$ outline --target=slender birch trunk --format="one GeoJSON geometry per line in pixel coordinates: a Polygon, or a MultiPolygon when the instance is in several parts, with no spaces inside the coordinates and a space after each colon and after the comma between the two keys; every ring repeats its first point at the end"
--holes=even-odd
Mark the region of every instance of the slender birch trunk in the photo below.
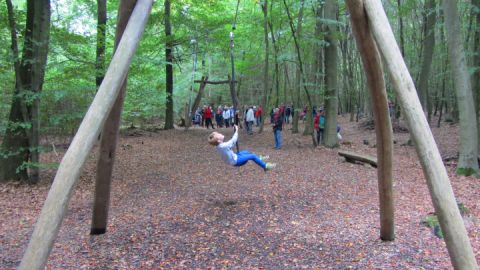
{"type": "Polygon", "coordinates": [[[462,175],[468,175],[477,174],[479,168],[478,163],[478,137],[473,97],[472,91],[471,80],[467,65],[457,8],[457,1],[443,0],[443,6],[446,32],[449,55],[455,87],[455,91],[458,104],[460,125],[459,130],[460,135],[459,144],[459,159],[457,167],[457,174],[462,175]]]}

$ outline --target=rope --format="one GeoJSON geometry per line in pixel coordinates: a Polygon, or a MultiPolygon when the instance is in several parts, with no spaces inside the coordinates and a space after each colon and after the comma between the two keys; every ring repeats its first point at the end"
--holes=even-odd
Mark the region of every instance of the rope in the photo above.
{"type": "MultiPolygon", "coordinates": [[[[235,81],[234,56],[233,52],[234,46],[234,36],[233,32],[236,28],[236,25],[238,16],[238,12],[239,8],[240,0],[237,1],[237,2],[234,20],[232,26],[232,32],[230,33],[231,47],[231,66],[232,74],[231,81],[232,87],[235,87],[235,81]]],[[[238,109],[235,105],[234,110],[234,120],[238,109]]],[[[237,140],[236,145],[237,154],[239,151],[239,145],[237,140]]],[[[240,123],[236,123],[234,124],[238,124],[240,123]]]]}
{"type": "Polygon", "coordinates": [[[236,29],[236,25],[238,14],[238,12],[240,0],[237,1],[237,2],[235,15],[233,24],[232,25],[232,30],[235,30],[236,29]]]}

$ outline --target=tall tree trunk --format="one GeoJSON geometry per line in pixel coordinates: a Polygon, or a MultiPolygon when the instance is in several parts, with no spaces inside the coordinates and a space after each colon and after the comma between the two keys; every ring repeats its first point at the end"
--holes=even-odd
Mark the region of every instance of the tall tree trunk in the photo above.
{"type": "MultiPolygon", "coordinates": [[[[295,91],[293,97],[292,97],[294,105],[295,110],[294,115],[292,122],[292,133],[298,133],[299,131],[298,126],[300,113],[302,112],[303,108],[301,102],[301,76],[302,76],[300,68],[300,63],[297,63],[295,77],[295,87],[294,85],[295,91]]],[[[301,5],[297,19],[297,27],[295,31],[292,27],[292,33],[296,38],[301,39],[303,20],[304,6],[304,2],[303,0],[301,5]]],[[[288,8],[284,0],[284,5],[288,11],[288,8]]],[[[289,21],[291,22],[291,18],[289,21]]]]}
{"type": "MultiPolygon", "coordinates": [[[[101,135],[100,150],[99,157],[97,163],[95,194],[92,215],[91,234],[105,234],[108,221],[108,216],[110,193],[111,181],[116,153],[116,148],[119,135],[119,129],[124,98],[127,86],[127,82],[128,74],[121,86],[120,91],[104,125],[101,135]]],[[[137,0],[122,0],[119,7],[114,49],[116,51],[124,31],[135,6],[137,0]]]]}
{"type": "Polygon", "coordinates": [[[478,153],[477,146],[478,138],[476,120],[476,116],[473,99],[470,76],[468,71],[461,33],[460,22],[457,9],[456,1],[444,0],[443,5],[445,20],[445,25],[450,58],[455,85],[455,90],[459,109],[460,127],[460,131],[459,160],[457,170],[457,174],[462,175],[467,175],[476,174],[479,168],[477,158],[478,153]]]}
{"type": "Polygon", "coordinates": [[[397,0],[397,4],[398,14],[397,13],[398,19],[399,28],[400,42],[400,49],[402,57],[405,57],[405,46],[404,29],[403,16],[401,8],[402,4],[402,0],[397,0]]]}
{"type": "Polygon", "coordinates": [[[165,8],[165,24],[166,46],[165,50],[166,60],[166,105],[165,124],[164,129],[174,129],[173,100],[173,58],[172,49],[173,45],[172,38],[171,22],[170,18],[171,14],[171,10],[170,8],[171,4],[170,0],[165,0],[164,4],[165,8]]]}
{"type": "Polygon", "coordinates": [[[270,32],[271,39],[272,37],[272,42],[274,49],[275,72],[275,99],[274,106],[278,108],[279,102],[280,92],[279,69],[279,62],[278,60],[279,50],[274,33],[273,24],[270,20],[269,22],[270,32]]]}
{"type": "Polygon", "coordinates": [[[96,53],[96,57],[95,68],[96,72],[95,76],[97,89],[98,89],[102,82],[105,74],[105,61],[106,39],[106,33],[107,11],[107,5],[106,0],[97,0],[97,32],[96,53]]]}
{"type": "Polygon", "coordinates": [[[357,89],[360,89],[359,88],[355,82],[356,80],[354,70],[356,63],[354,51],[350,47],[350,52],[349,57],[350,55],[350,60],[348,60],[347,79],[351,88],[350,101],[351,105],[350,120],[352,122],[354,121],[355,113],[359,110],[358,106],[357,93],[357,89]]]}
{"type": "Polygon", "coordinates": [[[268,28],[268,0],[264,0],[261,6],[264,17],[264,32],[265,54],[265,58],[263,84],[264,88],[261,103],[262,109],[263,107],[261,122],[259,130],[259,133],[263,132],[264,128],[264,124],[267,117],[266,116],[269,111],[267,108],[267,98],[269,90],[269,75],[268,77],[269,69],[269,51],[268,28]]]}
{"type": "MultiPolygon", "coordinates": [[[[315,47],[315,60],[314,64],[315,80],[315,87],[317,91],[318,96],[322,96],[323,81],[324,77],[323,75],[324,71],[323,64],[323,51],[324,47],[318,43],[315,47]]],[[[317,0],[317,6],[315,12],[315,37],[320,38],[321,34],[323,31],[323,25],[322,21],[323,17],[323,0],[317,0]]],[[[323,103],[323,98],[320,103],[324,104],[323,103]]]]}
{"type": "MultiPolygon", "coordinates": [[[[403,19],[404,15],[402,13],[402,0],[397,0],[397,8],[398,12],[397,16],[398,16],[399,31],[400,39],[400,49],[402,57],[405,59],[405,45],[404,30],[404,26],[403,19]]],[[[401,113],[401,108],[399,104],[398,97],[395,97],[395,119],[399,120],[401,113]]]]}
{"type": "Polygon", "coordinates": [[[15,180],[24,180],[35,184],[39,179],[39,131],[40,127],[39,110],[39,94],[42,89],[48,52],[50,24],[50,0],[27,1],[27,17],[22,60],[20,60],[16,34],[16,26],[11,2],[7,0],[7,5],[12,41],[12,49],[14,56],[14,65],[16,77],[15,89],[7,128],[0,151],[7,156],[0,159],[0,181],[15,180]],[[23,166],[30,161],[33,165],[29,179],[27,166],[23,166]],[[31,126],[26,128],[18,123],[23,123],[31,126]]]}
{"type": "Polygon", "coordinates": [[[6,0],[9,24],[11,35],[11,48],[13,55],[13,62],[15,74],[15,88],[6,131],[1,147],[1,156],[7,156],[0,159],[0,181],[17,180],[28,180],[28,173],[26,168],[20,169],[17,174],[16,171],[24,162],[28,162],[29,154],[27,150],[29,146],[29,138],[26,129],[19,127],[15,127],[15,123],[29,123],[30,121],[25,103],[20,95],[23,90],[21,75],[21,61],[18,46],[16,33],[17,33],[13,7],[10,0],[6,0]]]}
{"type": "MultiPolygon", "coordinates": [[[[308,98],[307,102],[309,103],[309,109],[305,117],[306,117],[306,121],[305,122],[303,135],[306,136],[311,135],[313,144],[316,145],[316,139],[314,134],[313,113],[313,102],[310,97],[306,97],[308,98]]],[[[301,85],[302,83],[307,94],[309,92],[307,86],[306,76],[307,76],[305,69],[305,67],[302,62],[301,57],[302,59],[302,51],[299,45],[298,46],[297,53],[299,60],[299,65],[303,65],[300,69],[300,75],[302,79],[301,85]]],[[[301,24],[303,20],[303,12],[302,13],[302,17],[299,16],[299,20],[298,23],[301,24]]],[[[303,11],[304,6],[304,0],[301,0],[301,7],[303,11]]],[[[297,43],[299,40],[301,39],[297,39],[297,43]]]]}
{"type": "MultiPolygon", "coordinates": [[[[476,106],[477,128],[480,127],[480,9],[480,0],[472,0],[472,4],[474,5],[476,9],[475,16],[476,22],[474,38],[474,50],[473,63],[474,69],[472,81],[472,88],[474,96],[475,104],[476,106]]],[[[478,139],[477,144],[478,142],[477,152],[478,150],[480,154],[480,132],[478,132],[478,139]]]]}
{"type": "MultiPolygon", "coordinates": [[[[336,25],[332,23],[326,26],[327,32],[325,39],[328,44],[325,49],[325,62],[326,74],[325,78],[326,92],[326,104],[325,143],[326,147],[336,147],[338,144],[337,131],[336,133],[337,125],[338,95],[338,85],[337,70],[338,66],[337,41],[335,36],[337,29],[336,25]]],[[[333,0],[326,0],[325,5],[325,17],[327,20],[336,21],[337,9],[338,11],[337,1],[333,0]]]]}
{"type": "Polygon", "coordinates": [[[33,49],[32,52],[34,61],[31,67],[32,89],[34,96],[30,111],[32,123],[31,144],[31,161],[34,165],[31,169],[30,182],[36,184],[39,180],[39,169],[38,165],[40,161],[40,154],[39,150],[40,142],[40,94],[42,90],[45,74],[45,70],[47,61],[50,31],[50,0],[36,0],[34,3],[34,15],[35,19],[33,23],[32,39],[33,43],[32,45],[33,49]]]}
{"type": "MultiPolygon", "coordinates": [[[[311,135],[313,145],[316,146],[316,140],[315,136],[313,132],[313,123],[312,110],[313,108],[312,99],[307,87],[306,79],[302,57],[301,51],[297,36],[293,26],[293,23],[288,6],[285,0],[283,1],[288,18],[289,23],[293,38],[296,51],[300,78],[301,78],[301,85],[302,85],[307,98],[308,108],[309,106],[309,111],[307,111],[307,121],[306,125],[311,125],[312,127],[310,135],[311,135]],[[308,115],[309,115],[310,113],[310,119],[308,115]]],[[[301,14],[303,13],[304,1],[305,0],[301,0],[301,14]]]]}
{"type": "Polygon", "coordinates": [[[424,13],[424,24],[423,29],[424,33],[423,40],[423,54],[422,52],[423,58],[420,75],[418,86],[420,102],[425,113],[429,112],[427,107],[429,95],[428,85],[429,77],[435,44],[435,35],[436,13],[436,7],[435,0],[429,0],[425,2],[424,13]]]}

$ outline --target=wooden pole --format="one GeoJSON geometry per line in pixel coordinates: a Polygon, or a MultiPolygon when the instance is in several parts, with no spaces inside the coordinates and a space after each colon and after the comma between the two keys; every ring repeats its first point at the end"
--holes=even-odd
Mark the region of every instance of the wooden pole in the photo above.
{"type": "Polygon", "coordinates": [[[191,109],[191,116],[186,119],[185,120],[185,128],[186,130],[191,127],[192,121],[192,116],[194,116],[196,111],[200,104],[201,100],[203,96],[204,90],[206,86],[208,78],[208,76],[202,76],[202,79],[199,88],[199,90],[193,103],[191,106],[190,111],[191,109]]]}
{"type": "Polygon", "coordinates": [[[55,239],[59,230],[75,185],[91,150],[119,92],[121,86],[126,76],[128,69],[145,27],[154,0],[138,0],[120,43],[107,71],[104,79],[70,146],[62,160],[53,183],[39,217],[32,236],[18,269],[25,270],[39,270],[44,268],[55,239]]]}
{"type": "MultiPolygon", "coordinates": [[[[105,233],[108,221],[108,217],[111,183],[111,179],[115,157],[117,143],[119,135],[119,129],[124,98],[127,85],[127,76],[121,87],[115,102],[104,125],[101,137],[100,150],[97,166],[95,191],[92,215],[91,234],[93,235],[105,233]]],[[[127,25],[128,21],[135,6],[137,0],[122,0],[118,9],[118,16],[115,41],[115,50],[116,50],[127,25]]]]}
{"type": "Polygon", "coordinates": [[[352,24],[352,29],[355,35],[357,46],[360,51],[371,95],[374,112],[375,127],[377,142],[377,152],[378,162],[377,173],[379,192],[380,214],[380,236],[382,240],[391,241],[395,239],[394,226],[394,207],[393,190],[392,169],[393,149],[392,128],[388,108],[388,103],[381,58],[371,32],[369,28],[367,18],[364,9],[363,1],[353,0],[346,0],[348,7],[352,24]]]}
{"type": "Polygon", "coordinates": [[[380,0],[364,0],[365,8],[369,21],[370,26],[379,49],[388,69],[393,84],[414,140],[416,149],[425,175],[434,207],[445,236],[445,241],[454,269],[479,269],[461,216],[455,200],[454,194],[445,168],[427,121],[424,114],[413,82],[394,37],[392,30],[380,0]]]}

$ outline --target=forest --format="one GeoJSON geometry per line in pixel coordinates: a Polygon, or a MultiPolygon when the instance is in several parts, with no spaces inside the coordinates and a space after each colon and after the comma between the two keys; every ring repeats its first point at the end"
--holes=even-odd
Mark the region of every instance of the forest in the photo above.
{"type": "Polygon", "coordinates": [[[0,269],[239,269],[477,269],[480,256],[480,185],[479,181],[480,121],[480,0],[459,1],[411,0],[254,0],[110,0],[5,0],[0,7],[0,81],[0,182],[1,228],[0,269]],[[236,150],[251,150],[269,156],[278,168],[261,173],[253,165],[226,167],[206,140],[211,131],[199,120],[211,106],[216,130],[229,139],[236,131],[221,124],[222,107],[230,107],[240,129],[236,150]],[[254,124],[247,124],[248,108],[261,109],[254,124]],[[281,114],[281,147],[277,145],[276,120],[281,114]],[[322,140],[318,140],[320,116],[325,118],[322,140]]]}

